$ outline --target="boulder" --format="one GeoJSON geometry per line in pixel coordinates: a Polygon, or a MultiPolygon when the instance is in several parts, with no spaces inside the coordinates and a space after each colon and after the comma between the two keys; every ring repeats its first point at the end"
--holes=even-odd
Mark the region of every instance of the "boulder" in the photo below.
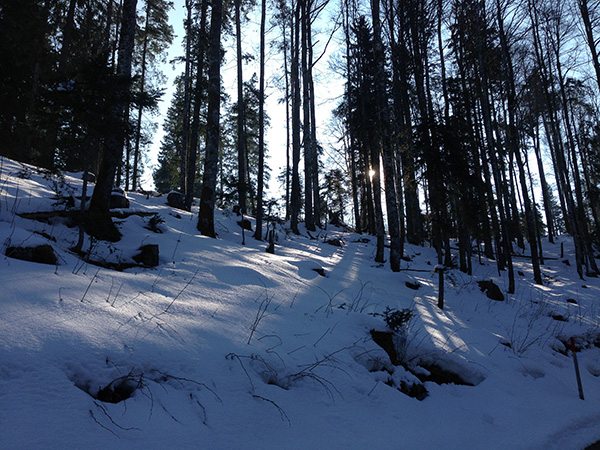
{"type": "Polygon", "coordinates": [[[139,247],[139,253],[134,256],[133,255],[133,259],[140,264],[146,267],[155,267],[159,265],[159,246],[156,244],[147,244],[139,247]]]}
{"type": "Polygon", "coordinates": [[[183,194],[179,192],[175,191],[172,191],[167,194],[167,204],[171,207],[178,209],[185,210],[185,198],[183,194]]]}
{"type": "Polygon", "coordinates": [[[15,246],[7,248],[5,253],[7,257],[32,262],[53,265],[57,265],[58,260],[52,246],[47,244],[31,247],[19,247],[15,246]]]}
{"type": "Polygon", "coordinates": [[[111,191],[110,204],[110,209],[114,209],[129,208],[130,204],[129,200],[126,195],[123,189],[119,188],[116,188],[111,191]]]}
{"type": "Polygon", "coordinates": [[[326,243],[333,246],[339,247],[343,247],[343,242],[342,240],[337,238],[332,238],[334,239],[328,239],[324,242],[326,243]]]}
{"type": "Polygon", "coordinates": [[[493,281],[489,280],[482,280],[477,282],[482,292],[484,292],[489,299],[497,301],[504,301],[504,295],[500,289],[493,281]]]}
{"type": "Polygon", "coordinates": [[[413,290],[418,290],[420,287],[420,283],[419,283],[415,281],[406,281],[405,284],[406,287],[413,290]]]}
{"type": "Polygon", "coordinates": [[[318,274],[323,277],[326,277],[326,272],[324,268],[320,267],[318,268],[313,268],[312,270],[318,274]]]}

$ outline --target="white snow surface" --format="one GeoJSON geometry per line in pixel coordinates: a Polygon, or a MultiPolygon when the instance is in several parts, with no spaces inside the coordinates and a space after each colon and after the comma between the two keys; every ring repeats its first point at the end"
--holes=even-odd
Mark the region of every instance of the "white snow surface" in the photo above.
{"type": "MultiPolygon", "coordinates": [[[[447,269],[445,310],[437,309],[438,274],[434,274],[435,254],[428,248],[407,245],[401,273],[392,273],[387,265],[374,264],[375,242],[354,242],[367,237],[334,229],[296,236],[279,227],[275,256],[265,252],[266,243],[256,241],[247,232],[245,247],[235,213],[216,211],[217,240],[199,235],[196,229],[197,209],[190,213],[167,207],[165,196],[147,199],[143,194],[129,193],[130,211],[160,214],[162,234],[144,228],[150,218],[136,215],[116,220],[123,237],[119,243],[92,242],[91,258],[130,263],[138,247],[151,242],[160,246],[160,265],[156,268],[131,268],[121,272],[87,264],[68,250],[77,242],[77,228],[68,228],[62,218],[46,223],[22,218],[16,213],[64,209],[55,196],[80,195],[82,174],[67,174],[62,178],[2,157],[0,171],[0,449],[122,448],[291,449],[581,449],[600,439],[600,348],[592,344],[600,333],[600,279],[578,280],[570,237],[545,245],[544,285],[535,287],[529,259],[516,257],[517,291],[502,302],[491,301],[480,291],[476,280],[491,279],[506,293],[506,273],[499,276],[494,261],[473,259],[474,277],[447,269]],[[387,330],[381,314],[387,307],[414,311],[408,331],[407,365],[415,367],[423,360],[454,371],[475,386],[424,382],[429,394],[422,402],[397,390],[401,380],[414,382],[417,377],[400,366],[393,366],[384,350],[371,340],[370,330],[387,330]],[[51,244],[58,256],[59,265],[45,265],[5,257],[6,247],[51,244]],[[134,395],[118,403],[104,402],[91,397],[115,380],[128,380],[134,395]],[[589,344],[577,354],[586,400],[579,400],[572,357],[559,339],[577,336],[589,344]],[[341,248],[323,242],[333,237],[345,242],[341,248]],[[571,266],[559,258],[561,240],[571,266]],[[404,286],[407,281],[420,283],[418,291],[404,286]],[[325,278],[312,270],[324,268],[325,278]],[[552,319],[560,314],[566,321],[552,319]]],[[[91,248],[87,236],[83,250],[91,248]]]]}

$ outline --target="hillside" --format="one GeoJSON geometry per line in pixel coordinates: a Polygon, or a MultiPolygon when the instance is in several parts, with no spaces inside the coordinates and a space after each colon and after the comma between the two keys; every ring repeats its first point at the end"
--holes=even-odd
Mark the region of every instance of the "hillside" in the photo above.
{"type": "Polygon", "coordinates": [[[120,271],[87,263],[68,250],[77,242],[77,228],[68,226],[68,217],[38,215],[35,221],[18,214],[66,210],[65,198],[80,195],[80,174],[69,174],[61,178],[4,158],[0,160],[0,399],[0,449],[74,448],[347,449],[482,448],[581,449],[600,438],[600,279],[579,280],[573,264],[572,247],[568,235],[555,244],[545,244],[544,287],[534,286],[528,258],[516,257],[517,293],[508,297],[494,261],[474,261],[474,277],[450,269],[446,276],[446,308],[438,310],[434,251],[408,245],[400,274],[373,263],[374,239],[336,229],[322,230],[317,238],[291,235],[281,225],[274,256],[247,233],[245,246],[235,213],[218,211],[218,239],[203,238],[195,230],[197,215],[168,207],[165,198],[128,193],[131,204],[116,220],[124,238],[118,243],[84,241],[87,259],[123,266],[136,264],[132,257],[143,244],[159,244],[160,255],[158,268],[133,267],[120,271]],[[386,332],[385,309],[413,311],[395,366],[384,349],[373,341],[371,330],[386,332]],[[10,247],[30,247],[50,244],[57,256],[57,264],[40,264],[4,256],[10,247]],[[575,336],[585,400],[579,400],[572,357],[563,342],[575,336]],[[480,290],[477,281],[492,280],[504,292],[505,301],[493,301],[480,290]],[[147,229],[152,219],[159,233],[147,229]],[[560,242],[564,244],[565,257],[560,259],[560,242]],[[325,241],[340,240],[341,247],[325,241]]]}

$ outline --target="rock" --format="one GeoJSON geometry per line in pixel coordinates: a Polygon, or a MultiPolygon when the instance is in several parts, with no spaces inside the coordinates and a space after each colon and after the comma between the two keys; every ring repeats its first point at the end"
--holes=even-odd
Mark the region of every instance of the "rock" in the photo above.
{"type": "Polygon", "coordinates": [[[572,298],[568,298],[566,301],[567,303],[572,304],[578,304],[576,300],[572,298]]]}
{"type": "Polygon", "coordinates": [[[159,246],[156,244],[146,244],[139,248],[140,253],[134,256],[133,255],[133,259],[140,264],[146,267],[155,267],[159,265],[159,246]]]}
{"type": "Polygon", "coordinates": [[[502,292],[498,286],[494,282],[490,280],[482,280],[477,282],[482,292],[484,292],[488,298],[497,301],[504,301],[504,296],[502,292]]]}
{"type": "Polygon", "coordinates": [[[57,257],[52,246],[47,244],[31,247],[17,247],[15,246],[7,248],[5,253],[7,257],[27,261],[44,264],[55,265],[58,263],[57,257]]]}
{"type": "Polygon", "coordinates": [[[175,191],[170,191],[167,195],[167,204],[171,207],[178,209],[185,210],[185,198],[183,194],[179,192],[175,191]]]}
{"type": "Polygon", "coordinates": [[[332,238],[334,239],[328,239],[324,242],[326,243],[333,246],[339,247],[343,247],[343,242],[341,239],[337,238],[332,238]]]}
{"type": "Polygon", "coordinates": [[[420,283],[419,283],[415,281],[406,281],[405,284],[406,287],[413,290],[418,290],[420,287],[420,283]]]}
{"type": "Polygon", "coordinates": [[[252,231],[252,225],[249,219],[243,218],[245,219],[240,220],[237,222],[240,227],[245,230],[252,231]]]}
{"type": "Polygon", "coordinates": [[[111,191],[110,204],[110,209],[114,209],[129,208],[130,204],[129,200],[126,195],[123,189],[119,188],[116,188],[111,191]]]}
{"type": "Polygon", "coordinates": [[[326,277],[326,272],[324,268],[320,267],[321,268],[313,268],[312,270],[319,274],[320,276],[325,277],[326,277]]]}
{"type": "Polygon", "coordinates": [[[401,360],[400,362],[398,356],[393,340],[393,333],[389,331],[380,331],[373,329],[370,332],[372,338],[374,342],[378,345],[386,352],[389,357],[392,364],[395,365],[401,365],[401,360]]]}
{"type": "Polygon", "coordinates": [[[568,259],[564,259],[563,261],[562,259],[562,263],[566,265],[566,266],[570,266],[570,261],[568,259]]]}

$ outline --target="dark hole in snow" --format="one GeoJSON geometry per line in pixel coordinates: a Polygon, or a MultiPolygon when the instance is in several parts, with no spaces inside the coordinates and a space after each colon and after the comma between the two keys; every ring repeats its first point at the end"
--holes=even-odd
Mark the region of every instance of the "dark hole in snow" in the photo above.
{"type": "Polygon", "coordinates": [[[519,276],[523,277],[525,276],[524,272],[519,270],[518,272],[517,272],[519,276]]]}
{"type": "Polygon", "coordinates": [[[568,320],[569,319],[565,316],[559,313],[552,313],[551,315],[552,319],[557,320],[555,321],[567,322],[568,320]]]}
{"type": "Polygon", "coordinates": [[[566,300],[568,302],[566,303],[574,304],[578,304],[576,300],[572,298],[570,298],[566,300]]]}
{"type": "Polygon", "coordinates": [[[466,380],[459,374],[443,367],[435,363],[424,362],[420,362],[419,366],[427,370],[429,373],[428,375],[420,372],[415,372],[415,375],[423,382],[432,381],[438,384],[452,384],[468,386],[474,386],[474,384],[466,380]]]}
{"type": "Polygon", "coordinates": [[[138,388],[140,388],[142,383],[141,378],[129,376],[120,377],[113,380],[103,387],[100,387],[97,391],[88,383],[83,384],[75,381],[75,385],[95,399],[107,403],[119,403],[132,397],[138,388]]]}
{"type": "Polygon", "coordinates": [[[400,382],[400,386],[396,386],[392,378],[388,378],[384,383],[389,386],[395,388],[399,391],[408,396],[416,399],[420,401],[424,400],[428,395],[428,391],[424,385],[420,383],[416,382],[407,382],[403,380],[400,382]]]}
{"type": "Polygon", "coordinates": [[[562,261],[566,266],[570,266],[570,261],[567,259],[566,259],[562,261]]]}
{"type": "Polygon", "coordinates": [[[420,383],[408,383],[402,380],[398,389],[403,393],[408,396],[416,399],[420,401],[424,400],[428,396],[428,392],[424,385],[420,383]]]}
{"type": "Polygon", "coordinates": [[[126,378],[119,381],[114,381],[98,391],[96,399],[108,403],[115,403],[115,404],[130,398],[138,388],[139,383],[135,383],[128,378],[126,378]]]}

